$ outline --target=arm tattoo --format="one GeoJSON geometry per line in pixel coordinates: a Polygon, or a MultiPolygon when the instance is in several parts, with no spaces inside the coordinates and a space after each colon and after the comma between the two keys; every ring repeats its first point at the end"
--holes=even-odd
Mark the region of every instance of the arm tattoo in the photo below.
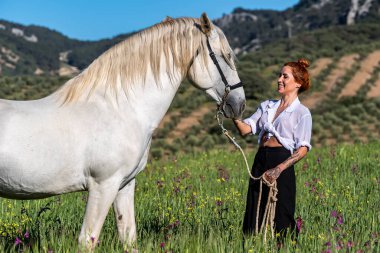
{"type": "Polygon", "coordinates": [[[276,179],[280,176],[281,172],[281,171],[279,167],[275,167],[275,168],[268,171],[267,175],[275,179],[276,179]]]}
{"type": "Polygon", "coordinates": [[[293,165],[303,158],[304,157],[300,154],[299,150],[296,150],[284,163],[283,161],[283,165],[285,166],[284,170],[285,169],[293,165]]]}

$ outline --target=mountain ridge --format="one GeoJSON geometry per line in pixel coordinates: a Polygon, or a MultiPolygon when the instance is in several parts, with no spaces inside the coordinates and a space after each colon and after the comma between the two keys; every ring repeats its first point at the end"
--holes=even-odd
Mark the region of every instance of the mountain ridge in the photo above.
{"type": "MultiPolygon", "coordinates": [[[[297,4],[283,11],[267,10],[249,10],[237,7],[233,12],[213,21],[224,31],[224,32],[235,52],[240,55],[260,50],[265,45],[284,39],[288,39],[300,34],[325,28],[336,27],[354,26],[358,23],[369,22],[375,23],[380,22],[380,0],[302,0],[297,4]]],[[[40,26],[25,26],[0,19],[0,75],[10,76],[15,75],[39,75],[43,74],[54,75],[74,75],[88,66],[92,61],[109,48],[133,34],[133,33],[121,34],[112,38],[104,39],[97,41],[82,41],[70,38],[59,32],[40,26]]]]}

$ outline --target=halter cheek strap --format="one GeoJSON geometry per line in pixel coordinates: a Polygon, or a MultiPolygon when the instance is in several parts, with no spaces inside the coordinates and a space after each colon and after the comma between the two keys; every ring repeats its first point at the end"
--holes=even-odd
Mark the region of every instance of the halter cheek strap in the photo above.
{"type": "Polygon", "coordinates": [[[243,87],[243,82],[239,82],[239,83],[233,85],[229,85],[227,80],[216,58],[215,54],[212,49],[209,42],[209,40],[207,37],[207,46],[209,51],[209,55],[216,67],[220,75],[222,80],[225,85],[225,91],[228,92],[231,90],[237,89],[238,88],[243,87]]]}

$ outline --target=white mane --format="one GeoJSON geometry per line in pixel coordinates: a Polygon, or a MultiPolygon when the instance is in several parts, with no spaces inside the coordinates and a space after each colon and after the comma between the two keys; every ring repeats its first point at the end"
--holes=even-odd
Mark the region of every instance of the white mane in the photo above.
{"type": "MultiPolygon", "coordinates": [[[[172,80],[177,70],[181,73],[181,79],[185,76],[193,57],[198,53],[202,57],[206,64],[208,60],[208,52],[206,42],[206,37],[199,29],[199,19],[189,18],[180,18],[176,19],[168,19],[136,34],[130,37],[124,41],[114,46],[92,62],[82,73],[68,81],[59,91],[65,103],[76,101],[83,95],[90,96],[96,87],[104,87],[105,90],[110,89],[116,94],[116,89],[119,84],[127,95],[128,93],[128,87],[137,81],[144,83],[148,68],[150,68],[157,84],[160,84],[159,73],[160,75],[160,61],[163,54],[168,67],[166,72],[172,80]],[[172,65],[167,64],[172,61],[172,65]]],[[[221,45],[222,53],[225,59],[230,61],[229,63],[233,65],[232,51],[223,33],[217,28],[221,45]]]]}

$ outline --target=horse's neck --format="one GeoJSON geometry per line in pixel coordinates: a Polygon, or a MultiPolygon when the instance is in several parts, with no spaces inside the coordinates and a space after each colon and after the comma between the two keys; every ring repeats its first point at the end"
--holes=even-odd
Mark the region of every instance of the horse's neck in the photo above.
{"type": "Polygon", "coordinates": [[[175,95],[182,80],[176,80],[175,82],[171,83],[169,79],[164,76],[161,80],[161,85],[157,85],[153,79],[147,79],[146,85],[137,85],[133,87],[125,100],[125,108],[127,115],[132,111],[136,120],[147,127],[152,130],[156,129],[169,108],[175,95]]]}
{"type": "MultiPolygon", "coordinates": [[[[91,94],[88,96],[84,95],[79,97],[77,101],[71,102],[80,104],[93,103],[98,103],[102,108],[104,104],[112,104],[114,109],[119,110],[121,115],[133,124],[153,131],[157,127],[167,111],[184,77],[179,70],[174,69],[168,70],[177,72],[169,77],[166,67],[167,63],[161,58],[159,84],[157,84],[151,70],[149,68],[144,79],[144,81],[135,81],[135,83],[128,83],[127,88],[121,82],[117,85],[111,84],[96,86],[94,90],[90,87],[86,87],[83,91],[84,94],[91,94]],[[115,88],[108,88],[110,87],[117,87],[115,88]]],[[[59,91],[52,95],[58,101],[62,101],[62,93],[59,91]]],[[[62,91],[66,90],[64,86],[62,91]]],[[[65,84],[70,86],[70,83],[65,84]]]]}

